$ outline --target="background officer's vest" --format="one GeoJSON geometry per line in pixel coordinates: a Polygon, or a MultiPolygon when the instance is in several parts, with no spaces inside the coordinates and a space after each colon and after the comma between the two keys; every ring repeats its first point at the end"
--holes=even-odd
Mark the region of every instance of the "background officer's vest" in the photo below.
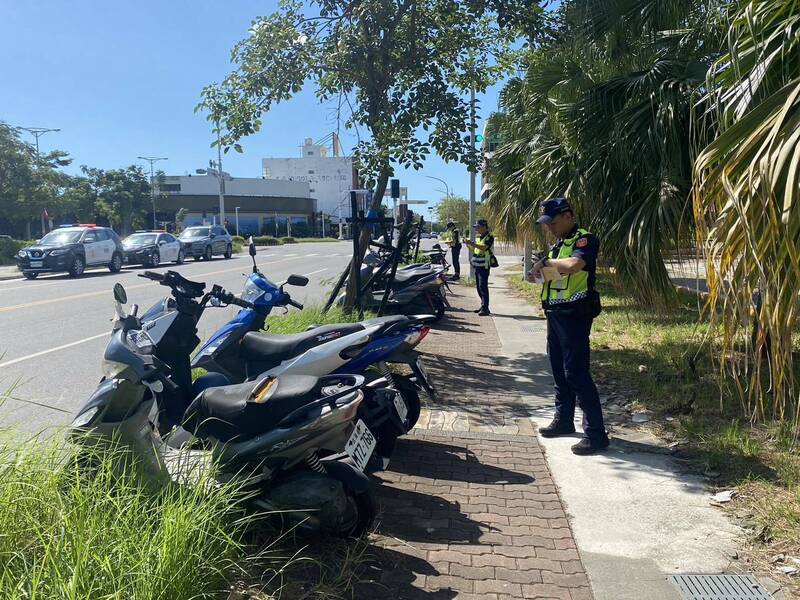
{"type": "MultiPolygon", "coordinates": [[[[490,250],[481,250],[475,245],[471,259],[472,265],[477,268],[489,268],[490,264],[490,250]]],[[[476,244],[484,245],[484,239],[490,235],[488,232],[485,236],[476,236],[476,244]]]]}
{"type": "MultiPolygon", "coordinates": [[[[546,281],[543,285],[540,299],[550,305],[573,302],[587,297],[589,271],[582,270],[576,273],[562,274],[561,281],[546,281]]],[[[581,237],[590,234],[587,230],[580,228],[572,238],[564,239],[558,251],[553,247],[548,254],[548,258],[568,258],[572,256],[575,242],[581,237]]]]}

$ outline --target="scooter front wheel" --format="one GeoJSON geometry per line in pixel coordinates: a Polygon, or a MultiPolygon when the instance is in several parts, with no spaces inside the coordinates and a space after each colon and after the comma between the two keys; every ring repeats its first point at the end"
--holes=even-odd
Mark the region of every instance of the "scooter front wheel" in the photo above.
{"type": "Polygon", "coordinates": [[[339,528],[332,533],[338,537],[347,538],[357,538],[369,532],[374,522],[377,510],[373,495],[368,491],[359,492],[352,490],[345,486],[345,490],[347,503],[347,509],[345,514],[341,520],[339,528]]]}

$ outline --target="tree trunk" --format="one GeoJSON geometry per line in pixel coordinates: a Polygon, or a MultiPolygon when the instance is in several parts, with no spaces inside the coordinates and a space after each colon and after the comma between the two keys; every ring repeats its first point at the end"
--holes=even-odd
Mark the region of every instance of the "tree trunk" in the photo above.
{"type": "MultiPolygon", "coordinates": [[[[357,273],[360,268],[370,240],[370,231],[368,227],[364,227],[360,232],[358,257],[354,254],[351,261],[350,272],[347,283],[344,308],[345,312],[351,312],[356,304],[356,298],[358,291],[356,288],[357,273]]],[[[390,175],[390,166],[386,165],[380,172],[374,191],[373,199],[370,209],[377,210],[381,205],[390,175]]],[[[351,215],[351,218],[356,218],[358,215],[351,215]]]]}
{"type": "Polygon", "coordinates": [[[27,220],[25,224],[26,230],[26,240],[30,240],[31,238],[31,224],[29,220],[27,220]]]}

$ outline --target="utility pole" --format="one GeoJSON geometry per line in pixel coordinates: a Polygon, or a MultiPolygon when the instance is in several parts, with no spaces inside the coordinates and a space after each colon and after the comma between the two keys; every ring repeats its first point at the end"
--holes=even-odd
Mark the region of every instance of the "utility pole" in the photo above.
{"type": "MultiPolygon", "coordinates": [[[[475,221],[476,200],[475,196],[476,192],[476,167],[473,165],[470,169],[470,187],[469,210],[469,239],[474,242],[475,238],[473,225],[475,221]]],[[[472,87],[471,92],[470,123],[470,149],[474,160],[475,156],[476,128],[476,108],[475,91],[472,87]]],[[[474,279],[475,275],[474,268],[470,259],[470,277],[474,279]]]]}
{"type": "Polygon", "coordinates": [[[149,162],[150,166],[150,175],[151,195],[153,215],[153,230],[158,229],[156,214],[156,196],[155,191],[154,168],[154,163],[163,160],[169,160],[165,157],[150,157],[138,156],[138,160],[143,160],[149,162]]]}
{"type": "Polygon", "coordinates": [[[219,123],[217,123],[217,141],[218,155],[217,168],[220,174],[219,181],[219,202],[220,224],[224,225],[225,221],[225,188],[224,179],[222,176],[223,171],[222,160],[222,155],[220,139],[219,123]]]}
{"type": "Polygon", "coordinates": [[[235,212],[236,218],[235,216],[236,224],[236,235],[239,236],[239,221],[238,212],[241,208],[237,206],[236,208],[235,206],[235,212]]]}
{"type": "MultiPolygon", "coordinates": [[[[36,159],[36,167],[38,172],[40,165],[40,158],[39,137],[50,132],[61,132],[60,128],[25,127],[18,127],[15,129],[22,131],[26,131],[35,137],[36,159]]],[[[42,230],[42,236],[45,236],[45,219],[43,211],[40,215],[42,230]]],[[[30,224],[28,221],[28,231],[29,229],[30,224]]],[[[28,232],[28,237],[30,237],[30,233],[28,232]]]]}

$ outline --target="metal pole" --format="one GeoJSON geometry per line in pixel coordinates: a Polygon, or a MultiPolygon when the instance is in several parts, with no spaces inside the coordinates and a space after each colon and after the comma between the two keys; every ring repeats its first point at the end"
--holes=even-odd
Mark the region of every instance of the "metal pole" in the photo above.
{"type": "MultiPolygon", "coordinates": [[[[39,137],[49,132],[60,132],[60,128],[23,127],[17,127],[16,130],[25,131],[33,135],[35,139],[36,157],[36,166],[37,172],[40,168],[40,158],[39,137]]],[[[40,213],[42,232],[43,237],[45,234],[45,223],[44,212],[40,213]]]]}
{"type": "Polygon", "coordinates": [[[149,162],[150,168],[150,174],[151,196],[153,215],[153,228],[158,229],[156,213],[156,199],[154,173],[154,163],[163,160],[169,160],[165,157],[150,157],[138,156],[138,160],[143,160],[149,162]]]}
{"type": "MultiPolygon", "coordinates": [[[[475,168],[473,165],[470,169],[470,187],[469,210],[469,238],[474,242],[475,238],[473,225],[475,221],[476,200],[475,196],[476,192],[476,177],[475,168]]],[[[470,118],[470,150],[474,159],[476,132],[476,110],[475,91],[473,87],[470,92],[471,97],[470,118]]],[[[474,279],[475,275],[474,267],[470,259],[470,277],[474,279]]]]}
{"type": "Polygon", "coordinates": [[[451,197],[451,194],[450,189],[447,183],[447,182],[440,178],[432,176],[425,176],[425,177],[436,180],[440,182],[445,185],[446,191],[446,196],[447,198],[451,197]]]}
{"type": "Polygon", "coordinates": [[[239,223],[238,212],[240,208],[239,206],[235,207],[235,211],[236,231],[236,235],[239,236],[239,223]]]}
{"type": "Polygon", "coordinates": [[[217,138],[218,158],[217,165],[218,169],[219,191],[219,202],[220,224],[224,226],[225,218],[225,191],[223,175],[222,155],[220,139],[220,135],[219,122],[217,122],[217,138]]]}

